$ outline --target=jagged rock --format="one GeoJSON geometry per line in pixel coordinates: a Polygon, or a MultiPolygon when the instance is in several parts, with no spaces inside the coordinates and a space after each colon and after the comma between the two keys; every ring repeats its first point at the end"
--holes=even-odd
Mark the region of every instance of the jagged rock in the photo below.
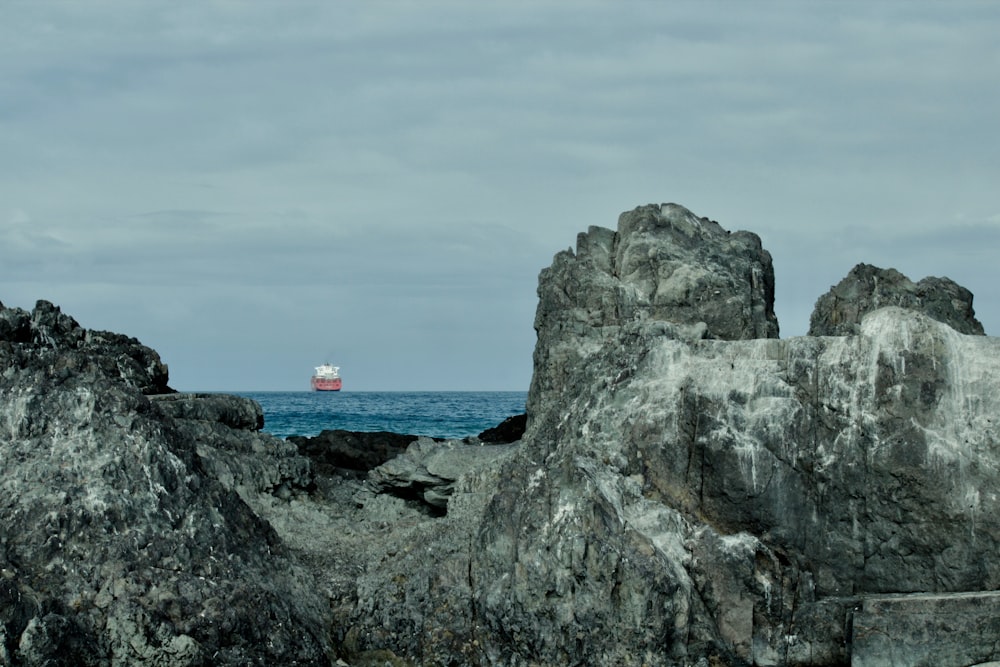
{"type": "MultiPolygon", "coordinates": [[[[966,336],[913,310],[886,307],[863,315],[856,337],[777,340],[707,340],[699,331],[619,309],[621,316],[586,319],[574,305],[598,303],[616,287],[608,258],[618,242],[612,234],[593,230],[579,240],[577,256],[562,253],[540,277],[539,338],[525,443],[500,474],[504,483],[485,510],[471,564],[483,652],[504,662],[679,665],[714,660],[722,664],[797,665],[847,664],[851,659],[851,618],[870,596],[892,592],[993,590],[1000,580],[998,497],[984,490],[997,486],[996,419],[1000,406],[994,378],[1000,377],[1000,345],[996,339],[966,336]]],[[[993,647],[998,639],[989,623],[965,629],[964,643],[993,647]]],[[[694,314],[681,324],[710,320],[694,314]]],[[[974,659],[997,657],[991,648],[974,659]]]]}
{"type": "Polygon", "coordinates": [[[341,470],[366,472],[382,464],[403,453],[410,444],[417,440],[419,436],[386,432],[354,432],[339,430],[323,430],[319,435],[311,437],[301,436],[290,436],[288,440],[296,444],[300,453],[313,461],[319,471],[328,474],[341,470]]]}
{"type": "Polygon", "coordinates": [[[507,444],[519,441],[523,436],[525,431],[527,419],[526,413],[509,417],[500,424],[494,427],[487,429],[478,435],[477,438],[481,442],[489,444],[507,444]]]}
{"type": "MultiPolygon", "coordinates": [[[[196,435],[217,429],[235,432],[224,424],[168,414],[142,392],[166,387],[166,369],[151,350],[138,354],[135,339],[88,332],[47,302],[40,302],[30,317],[18,309],[0,309],[0,460],[4,461],[0,489],[0,578],[2,654],[10,665],[57,665],[328,664],[331,647],[326,603],[271,527],[238,494],[211,475],[210,449],[219,442],[196,435]]],[[[269,467],[264,448],[255,455],[257,468],[269,467]]],[[[192,411],[203,416],[225,413],[216,407],[192,411]]],[[[248,431],[247,437],[277,439],[248,431]]]]}
{"type": "Polygon", "coordinates": [[[167,393],[173,391],[168,386],[168,369],[154,350],[143,345],[133,338],[109,332],[85,330],[71,317],[62,313],[60,308],[45,300],[39,300],[31,313],[18,308],[7,308],[0,305],[0,343],[11,355],[8,361],[13,365],[24,364],[70,364],[63,368],[55,367],[53,377],[56,381],[81,370],[71,364],[101,364],[99,372],[110,377],[119,377],[145,394],[167,393]],[[30,349],[27,362],[17,352],[30,349]],[[62,355],[69,351],[78,351],[79,355],[62,355]]]}
{"type": "Polygon", "coordinates": [[[454,490],[454,485],[459,478],[491,464],[497,459],[510,453],[511,445],[492,445],[476,444],[454,440],[439,442],[423,436],[408,446],[404,453],[373,469],[368,477],[379,490],[404,498],[417,499],[428,505],[433,513],[443,513],[454,490]]]}
{"type": "Polygon", "coordinates": [[[253,400],[225,394],[187,393],[176,393],[152,397],[161,412],[174,418],[184,420],[194,420],[221,424],[232,429],[258,431],[264,427],[264,416],[261,406],[253,400]]]}
{"type": "Polygon", "coordinates": [[[273,493],[286,500],[296,493],[306,492],[313,484],[313,471],[309,460],[299,456],[298,448],[292,443],[258,432],[264,422],[262,407],[252,399],[224,394],[192,394],[174,393],[149,397],[154,407],[181,435],[184,440],[194,443],[201,467],[228,490],[237,492],[249,502],[256,493],[273,493]]]}
{"type": "MultiPolygon", "coordinates": [[[[159,664],[327,664],[340,657],[354,664],[812,666],[910,663],[915,650],[943,667],[1000,660],[995,593],[1000,587],[1000,472],[996,423],[1000,410],[1000,340],[965,334],[911,307],[856,308],[854,335],[776,339],[769,257],[753,234],[733,233],[672,204],[623,213],[617,232],[595,227],[579,237],[577,252],[560,253],[540,276],[535,365],[524,437],[507,447],[455,441],[437,443],[407,435],[393,445],[352,440],[345,457],[319,440],[281,442],[259,431],[253,406],[212,396],[143,396],[156,383],[133,380],[52,309],[41,308],[37,327],[26,313],[0,309],[0,455],[5,463],[0,502],[0,663],[159,664]]],[[[952,292],[924,290],[923,307],[952,292]]]]}
{"type": "Polygon", "coordinates": [[[689,342],[665,337],[621,337],[591,355],[575,377],[574,394],[541,398],[523,449],[501,476],[508,480],[485,513],[472,569],[481,582],[477,611],[494,637],[513,632],[522,638],[522,658],[564,664],[590,654],[601,664],[677,664],[698,656],[715,656],[727,664],[831,664],[847,660],[845,615],[859,597],[890,592],[992,590],[1000,580],[1000,499],[986,490],[997,485],[996,417],[1000,404],[994,378],[1000,377],[1000,340],[961,334],[914,311],[888,307],[866,316],[858,337],[689,342]],[[615,381],[622,366],[635,369],[626,379],[615,381]]]}
{"type": "Polygon", "coordinates": [[[843,280],[818,299],[810,319],[809,335],[854,335],[858,333],[863,316],[882,307],[895,306],[916,310],[950,326],[961,333],[983,335],[984,331],[980,322],[975,318],[972,293],[948,278],[927,277],[915,283],[894,269],[883,269],[866,264],[857,264],[843,280]]]}
{"type": "Polygon", "coordinates": [[[556,395],[565,390],[572,392],[572,372],[585,366],[588,355],[603,348],[626,327],[684,339],[740,339],[778,337],[778,323],[773,311],[774,281],[772,261],[757,235],[744,231],[729,233],[718,224],[675,204],[641,206],[620,216],[617,231],[595,226],[578,236],[576,254],[570,249],[555,255],[552,265],[542,271],[539,281],[535,328],[539,335],[534,354],[534,372],[528,400],[528,414],[538,411],[533,405],[540,393],[556,395]]]}

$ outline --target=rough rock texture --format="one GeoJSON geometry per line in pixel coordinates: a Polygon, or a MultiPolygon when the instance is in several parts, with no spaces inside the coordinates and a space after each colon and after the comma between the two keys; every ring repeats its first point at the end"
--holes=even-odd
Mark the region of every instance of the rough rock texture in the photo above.
{"type": "Polygon", "coordinates": [[[947,324],[961,333],[984,335],[983,327],[975,317],[972,304],[973,296],[971,292],[947,278],[927,277],[915,283],[894,269],[883,269],[866,264],[857,264],[843,280],[818,299],[811,318],[809,336],[855,335],[859,332],[863,315],[883,307],[897,306],[922,312],[933,319],[947,324]]]}
{"type": "Polygon", "coordinates": [[[410,444],[405,452],[371,471],[369,478],[379,490],[404,498],[417,499],[428,505],[433,514],[443,514],[453,493],[456,481],[469,471],[486,467],[495,460],[506,455],[510,450],[510,446],[477,444],[457,441],[436,442],[431,438],[422,437],[410,444]]]}
{"type": "Polygon", "coordinates": [[[589,654],[602,664],[677,664],[711,655],[725,664],[842,664],[848,660],[849,612],[864,595],[891,592],[992,590],[1000,586],[1000,517],[998,513],[996,421],[1000,402],[993,380],[1000,375],[1000,345],[996,339],[965,336],[916,312],[892,308],[869,314],[858,337],[692,342],[630,333],[590,356],[572,381],[577,393],[550,402],[538,399],[522,455],[504,472],[508,483],[487,511],[473,570],[483,583],[478,591],[481,618],[500,619],[487,635],[517,632],[527,659],[565,664],[589,654]]]}
{"type": "MultiPolygon", "coordinates": [[[[1000,591],[988,591],[953,595],[925,594],[874,596],[865,599],[853,617],[852,646],[854,657],[851,667],[911,667],[917,665],[937,666],[946,664],[986,666],[986,661],[997,656],[996,642],[1000,635],[1000,591]],[[979,637],[987,641],[969,641],[971,637],[979,637]]],[[[990,660],[989,665],[997,667],[1000,663],[990,660]]]]}
{"type": "Polygon", "coordinates": [[[340,430],[324,430],[316,436],[290,436],[288,440],[296,444],[301,454],[308,457],[326,474],[334,473],[339,469],[366,472],[392,459],[405,451],[409,444],[417,440],[419,436],[386,432],[367,432],[363,433],[340,430]]]}
{"type": "Polygon", "coordinates": [[[774,279],[771,257],[754,233],[732,232],[675,204],[641,206],[620,216],[617,231],[595,226],[578,236],[576,252],[568,249],[556,255],[551,266],[541,272],[538,290],[539,304],[534,325],[539,337],[534,354],[534,373],[528,401],[528,414],[541,393],[555,396],[564,391],[575,393],[568,380],[590,354],[617,337],[624,327],[639,331],[652,325],[660,328],[658,332],[685,339],[737,339],[778,337],[778,324],[773,311],[774,279]]]}
{"type": "Polygon", "coordinates": [[[849,334],[777,340],[770,258],[754,234],[728,231],[675,205],[641,207],[621,216],[618,232],[593,227],[540,274],[535,366],[523,439],[501,446],[408,437],[372,455],[344,434],[345,445],[279,441],[259,431],[259,406],[240,398],[157,393],[156,364],[126,362],[155,356],[98,352],[93,337],[47,305],[36,316],[0,309],[0,457],[0,665],[217,664],[496,665],[802,666],[931,664],[948,667],[999,660],[1000,489],[1000,340],[958,332],[955,318],[927,316],[962,290],[949,281],[925,283],[917,302],[862,299],[834,305],[836,324],[857,319],[849,334]]]}
{"type": "MultiPolygon", "coordinates": [[[[702,319],[689,308],[635,311],[619,307],[621,290],[609,260],[627,241],[606,230],[594,229],[579,238],[577,252],[560,254],[540,278],[536,362],[524,445],[500,475],[506,481],[485,512],[471,568],[484,654],[498,664],[683,664],[834,665],[865,658],[851,649],[851,616],[869,595],[896,592],[953,593],[1000,588],[998,494],[996,420],[1000,410],[1000,345],[996,339],[966,336],[913,310],[882,308],[863,317],[856,337],[769,340],[768,318],[724,337],[757,340],[709,340],[714,308],[702,319]]],[[[713,225],[696,237],[706,244],[730,245],[713,225]]],[[[765,282],[744,270],[745,282],[731,292],[746,295],[765,282]]],[[[997,637],[971,631],[964,641],[997,646],[997,637]]],[[[659,225],[659,242],[669,247],[677,236],[668,225],[659,225]]],[[[674,291],[646,282],[642,295],[674,291]]],[[[715,256],[720,250],[704,248],[698,256],[715,256]]],[[[668,283],[673,274],[650,272],[668,283]]],[[[769,313],[769,302],[750,312],[769,313]]]]}
{"type": "MultiPolygon", "coordinates": [[[[54,356],[63,352],[80,352],[74,357],[84,359],[86,363],[100,365],[100,369],[92,369],[110,377],[118,377],[145,394],[172,392],[167,385],[168,369],[155,351],[142,345],[136,339],[110,332],[85,330],[71,317],[62,313],[58,307],[47,301],[39,300],[31,313],[18,308],[4,308],[0,302],[0,342],[26,349],[45,350],[54,356]]],[[[54,368],[54,372],[67,376],[75,372],[75,368],[54,368]]]]}
{"type": "MultiPolygon", "coordinates": [[[[252,409],[238,399],[212,398],[210,408],[200,409],[197,397],[153,399],[146,393],[166,389],[166,369],[153,351],[126,337],[86,331],[48,302],[39,302],[33,312],[5,308],[0,311],[0,418],[0,601],[0,665],[169,665],[328,664],[332,646],[325,623],[328,607],[272,528],[247,506],[235,490],[221,483],[210,468],[245,454],[218,450],[235,430],[216,419],[257,427],[252,409]]],[[[264,434],[243,430],[239,447],[256,442],[261,450],[295,448],[264,434]]],[[[268,460],[252,456],[254,472],[243,475],[259,485],[268,460]]],[[[266,483],[284,483],[275,472],[266,483]]]]}

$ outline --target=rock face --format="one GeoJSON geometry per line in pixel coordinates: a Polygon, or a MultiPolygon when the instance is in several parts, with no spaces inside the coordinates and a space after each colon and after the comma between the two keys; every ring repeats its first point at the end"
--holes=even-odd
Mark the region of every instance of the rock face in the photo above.
{"type": "Polygon", "coordinates": [[[534,354],[534,373],[528,403],[528,413],[533,413],[532,404],[544,394],[558,395],[563,390],[572,391],[570,375],[581,369],[586,358],[628,328],[638,333],[659,327],[653,334],[689,339],[715,339],[730,340],[778,337],[778,324],[773,311],[774,279],[771,257],[754,233],[732,232],[675,204],[641,206],[620,216],[617,231],[595,226],[578,236],[576,253],[569,250],[556,255],[551,266],[541,272],[538,291],[539,301],[535,323],[538,339],[534,354]]]}
{"type": "MultiPolygon", "coordinates": [[[[998,499],[996,417],[999,412],[1000,345],[996,339],[965,336],[915,310],[893,307],[862,314],[855,336],[770,340],[769,317],[743,317],[743,313],[770,313],[770,304],[746,297],[727,319],[745,324],[722,335],[716,301],[701,319],[694,307],[623,309],[624,295],[677,293],[648,279],[638,291],[621,286],[617,277],[630,274],[611,261],[627,244],[621,223],[618,234],[594,228],[578,239],[577,254],[561,253],[540,278],[536,363],[529,406],[529,423],[522,450],[500,475],[506,482],[485,510],[472,565],[484,653],[502,664],[687,664],[828,665],[867,660],[867,664],[900,664],[869,642],[852,651],[852,617],[870,596],[885,593],[990,591],[1000,587],[998,499]]],[[[668,248],[689,238],[728,250],[732,245],[719,229],[679,237],[669,225],[657,225],[659,242],[668,248]]],[[[984,624],[986,635],[971,634],[964,643],[984,647],[974,660],[997,659],[994,625],[984,624]]],[[[732,294],[751,294],[767,281],[741,268],[742,284],[728,288],[732,294]]],[[[935,294],[927,284],[918,305],[947,302],[955,291],[948,282],[935,294]]],[[[722,250],[705,247],[697,257],[717,257],[722,250]]],[[[674,273],[647,271],[668,284],[674,273]]],[[[670,257],[673,249],[646,254],[670,257]]]]}
{"type": "Polygon", "coordinates": [[[857,264],[845,278],[817,301],[810,323],[809,335],[818,336],[850,335],[859,333],[863,316],[879,308],[897,306],[922,312],[931,318],[949,325],[960,333],[983,335],[985,330],[976,318],[972,306],[973,296],[971,292],[947,278],[927,277],[915,283],[894,269],[883,269],[865,264],[857,264]]]}
{"type": "Polygon", "coordinates": [[[440,442],[409,436],[339,434],[287,443],[260,432],[260,407],[242,398],[170,393],[159,358],[130,339],[83,331],[48,303],[31,313],[0,308],[0,461],[0,665],[219,664],[487,665],[698,666],[966,665],[1000,660],[1000,442],[1000,340],[977,334],[969,293],[946,279],[925,279],[915,286],[897,273],[860,266],[817,305],[813,336],[777,340],[770,257],[753,234],[729,231],[676,205],[644,206],[622,215],[617,231],[593,227],[540,275],[535,365],[525,426],[514,423],[487,438],[440,442]]]}
{"type": "Polygon", "coordinates": [[[278,469],[282,456],[295,455],[294,446],[255,431],[259,417],[249,403],[233,397],[153,397],[147,394],[167,389],[167,371],[153,351],[124,336],[86,331],[48,302],[39,302],[33,312],[4,308],[0,312],[0,452],[0,665],[165,665],[328,664],[331,646],[325,621],[326,600],[318,595],[273,529],[246,505],[237,492],[239,484],[293,485],[308,472],[308,461],[291,463],[288,476],[278,469]],[[223,470],[229,474],[229,485],[219,481],[223,470]]]}

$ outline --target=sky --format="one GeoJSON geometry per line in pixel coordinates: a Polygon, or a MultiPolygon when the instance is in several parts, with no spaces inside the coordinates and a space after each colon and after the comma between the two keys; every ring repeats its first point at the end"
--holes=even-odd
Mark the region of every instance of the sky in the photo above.
{"type": "Polygon", "coordinates": [[[345,391],[527,390],[531,376],[538,273],[592,225],[615,228],[620,213],[648,203],[676,202],[731,229],[753,230],[773,256],[781,337],[804,335],[814,302],[860,261],[900,270],[912,279],[946,275],[974,292],[976,313],[992,336],[1000,327],[1000,2],[949,2],[449,2],[89,0],[85,3],[13,0],[0,4],[0,303],[30,309],[38,299],[51,300],[87,328],[123,332],[157,350],[170,369],[170,385],[181,391],[306,390],[313,366],[328,361],[341,367],[345,391]]]}

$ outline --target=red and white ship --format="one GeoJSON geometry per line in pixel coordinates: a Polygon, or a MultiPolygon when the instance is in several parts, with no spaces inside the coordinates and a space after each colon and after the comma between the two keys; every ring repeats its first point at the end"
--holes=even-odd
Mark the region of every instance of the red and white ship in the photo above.
{"type": "Polygon", "coordinates": [[[311,379],[311,386],[314,391],[340,391],[342,386],[342,381],[339,374],[339,367],[331,365],[327,363],[316,367],[315,372],[311,379]]]}

